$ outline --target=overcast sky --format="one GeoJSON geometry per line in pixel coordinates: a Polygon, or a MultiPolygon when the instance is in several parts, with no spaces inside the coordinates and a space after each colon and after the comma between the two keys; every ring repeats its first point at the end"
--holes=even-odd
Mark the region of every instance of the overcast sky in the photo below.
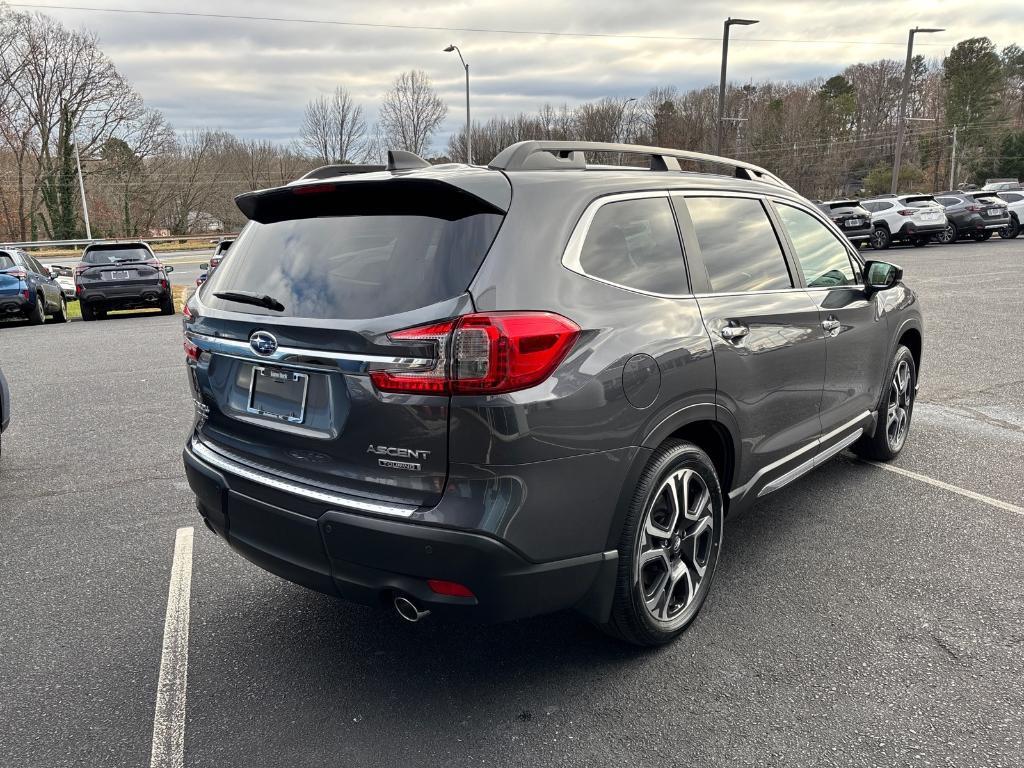
{"type": "Polygon", "coordinates": [[[722,22],[727,15],[760,19],[758,26],[733,28],[729,72],[732,81],[830,76],[853,62],[905,57],[906,30],[912,26],[945,27],[947,32],[919,37],[916,52],[940,59],[956,41],[973,36],[990,36],[999,48],[1024,39],[1022,0],[889,0],[883,3],[854,0],[727,2],[716,0],[595,0],[557,3],[532,0],[417,2],[314,0],[183,0],[173,4],[152,0],[78,0],[91,7],[186,11],[404,25],[705,38],[664,40],[400,29],[247,20],[125,14],[53,8],[47,12],[70,26],[87,28],[99,34],[101,46],[151,106],[161,109],[178,131],[199,127],[223,128],[242,136],[287,141],[295,137],[305,102],[342,84],[363,104],[370,118],[397,72],[413,68],[426,71],[449,106],[448,119],[434,146],[440,149],[465,118],[463,72],[456,55],[441,52],[450,41],[460,46],[471,68],[473,118],[484,120],[496,114],[535,109],[542,103],[574,103],[606,96],[641,97],[653,86],[674,85],[682,89],[718,82],[722,22]]]}

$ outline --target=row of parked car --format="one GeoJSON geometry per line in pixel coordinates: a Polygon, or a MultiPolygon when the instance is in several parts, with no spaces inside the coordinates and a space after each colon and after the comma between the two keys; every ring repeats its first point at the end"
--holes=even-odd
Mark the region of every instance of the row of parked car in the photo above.
{"type": "MultiPolygon", "coordinates": [[[[173,266],[162,263],[146,242],[91,243],[83,251],[80,262],[76,266],[45,265],[21,249],[0,249],[0,319],[22,318],[33,324],[42,324],[48,318],[55,322],[66,322],[68,301],[78,301],[84,321],[103,320],[110,311],[136,309],[158,309],[162,315],[175,314],[175,307],[168,275],[174,271],[173,266]]],[[[197,285],[221,262],[232,240],[219,242],[209,264],[201,265],[204,270],[197,285]]]]}
{"type": "Polygon", "coordinates": [[[1024,217],[1024,189],[1018,190],[980,190],[972,191],[954,190],[931,194],[885,195],[862,200],[848,199],[817,202],[819,208],[830,217],[852,242],[884,250],[897,243],[922,247],[933,241],[946,244],[966,239],[986,241],[996,234],[1005,239],[1014,239],[1021,233],[1021,221],[1024,217]]]}

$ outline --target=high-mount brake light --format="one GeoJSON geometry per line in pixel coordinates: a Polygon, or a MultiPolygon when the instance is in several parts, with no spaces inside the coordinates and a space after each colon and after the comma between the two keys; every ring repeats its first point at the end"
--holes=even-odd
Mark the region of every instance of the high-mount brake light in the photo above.
{"type": "Polygon", "coordinates": [[[410,394],[499,394],[529,388],[547,379],[565,357],[579,336],[580,328],[573,322],[555,313],[530,311],[468,314],[451,320],[390,333],[388,338],[395,342],[432,343],[436,349],[434,365],[429,369],[413,371],[383,370],[370,373],[374,384],[380,391],[410,394]]]}
{"type": "Polygon", "coordinates": [[[292,188],[292,194],[299,195],[309,195],[333,192],[336,188],[336,184],[314,184],[312,185],[297,185],[292,188]]]}

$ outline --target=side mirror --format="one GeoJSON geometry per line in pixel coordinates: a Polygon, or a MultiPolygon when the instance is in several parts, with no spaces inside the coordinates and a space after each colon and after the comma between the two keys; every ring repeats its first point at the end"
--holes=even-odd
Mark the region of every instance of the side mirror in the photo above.
{"type": "Polygon", "coordinates": [[[890,263],[879,261],[867,261],[864,267],[866,287],[872,291],[878,291],[890,288],[903,279],[903,271],[901,267],[890,263]]]}
{"type": "Polygon", "coordinates": [[[199,265],[199,269],[202,271],[207,271],[209,268],[209,264],[204,262],[199,265]]]}
{"type": "Polygon", "coordinates": [[[164,268],[165,273],[169,274],[170,273],[174,272],[174,267],[171,265],[165,265],[164,268]]]}

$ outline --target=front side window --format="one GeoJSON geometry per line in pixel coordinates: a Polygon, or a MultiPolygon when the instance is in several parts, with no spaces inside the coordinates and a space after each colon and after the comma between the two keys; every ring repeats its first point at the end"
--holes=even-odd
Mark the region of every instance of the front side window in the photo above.
{"type": "Polygon", "coordinates": [[[792,243],[807,285],[812,288],[852,285],[856,283],[854,272],[846,248],[820,221],[804,211],[785,204],[774,203],[775,208],[792,243]]]}
{"type": "Polygon", "coordinates": [[[781,246],[765,210],[759,200],[747,198],[712,197],[687,197],[686,203],[698,240],[712,291],[718,293],[775,290],[793,287],[781,246]]]}
{"type": "Polygon", "coordinates": [[[579,264],[584,273],[592,277],[644,292],[672,295],[681,295],[689,292],[681,246],[673,214],[667,197],[656,197],[606,203],[598,210],[590,226],[580,252],[579,264]]]}

